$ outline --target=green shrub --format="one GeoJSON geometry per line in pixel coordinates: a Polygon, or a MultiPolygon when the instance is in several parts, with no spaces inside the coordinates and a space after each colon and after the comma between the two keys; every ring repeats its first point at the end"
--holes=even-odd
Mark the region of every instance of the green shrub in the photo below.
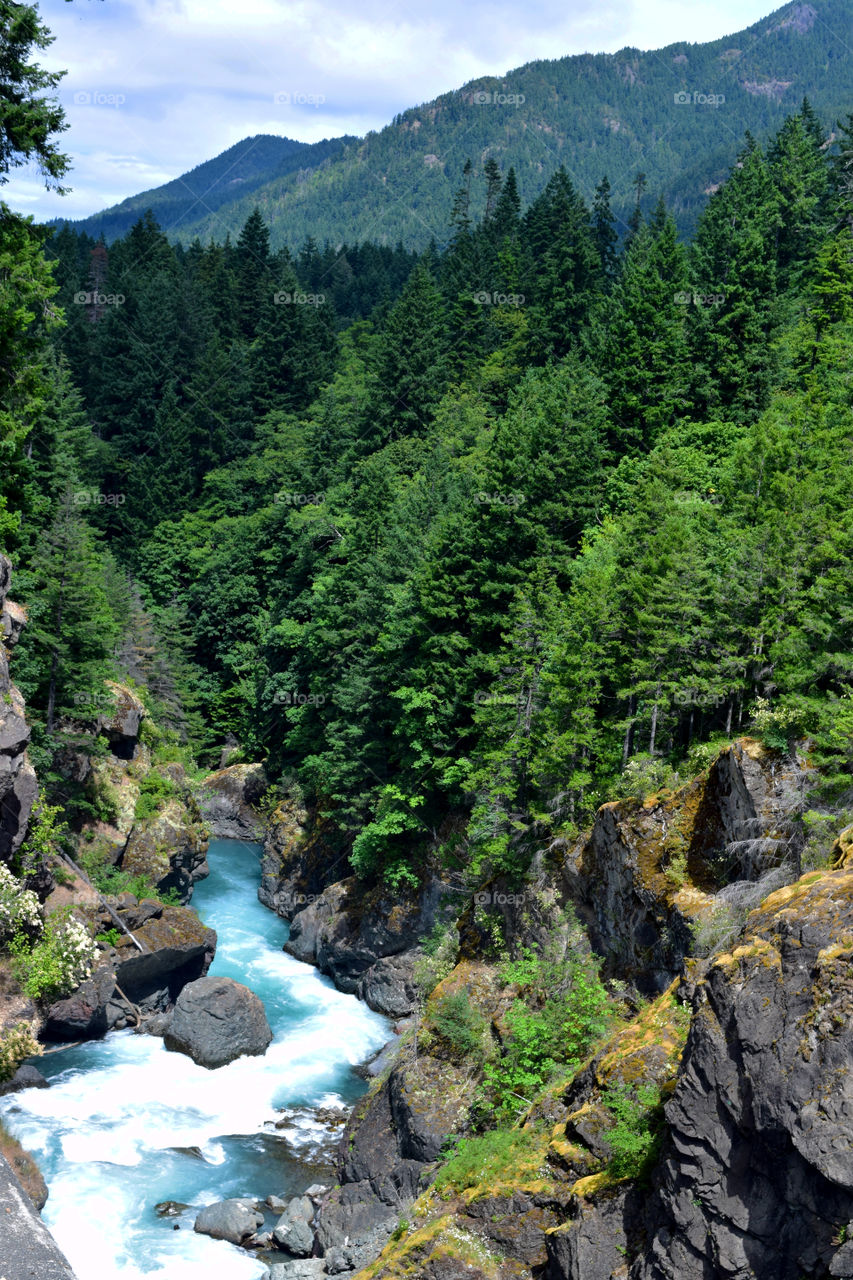
{"type": "Polygon", "coordinates": [[[768,699],[759,697],[752,709],[751,729],[768,749],[784,752],[789,750],[791,740],[801,731],[801,716],[800,711],[781,703],[772,708],[768,699]]]}
{"type": "Polygon", "coordinates": [[[13,1027],[0,1038],[0,1083],[12,1078],[20,1065],[28,1058],[41,1055],[43,1051],[42,1046],[34,1039],[31,1029],[28,1025],[18,1025],[13,1027]]]}
{"type": "Polygon", "coordinates": [[[140,792],[136,802],[134,814],[136,821],[143,822],[149,818],[168,800],[176,794],[176,787],[172,780],[153,770],[143,777],[140,784],[140,792]]]}
{"type": "Polygon", "coordinates": [[[428,995],[454,968],[459,950],[458,932],[453,925],[447,926],[437,922],[428,938],[422,944],[422,955],[415,963],[413,973],[415,984],[422,997],[428,995]]]}
{"type": "Polygon", "coordinates": [[[91,974],[97,950],[93,940],[84,924],[73,915],[69,907],[48,918],[42,937],[33,945],[22,935],[18,934],[10,945],[15,976],[27,994],[35,999],[56,1000],[69,993],[91,974]]]}
{"type": "Polygon", "coordinates": [[[679,785],[681,780],[679,774],[665,761],[645,753],[639,753],[630,759],[616,784],[615,791],[618,798],[633,798],[643,804],[647,797],[665,789],[673,789],[679,785]]]}
{"type": "Polygon", "coordinates": [[[657,1156],[662,1140],[664,1124],[662,1094],[655,1085],[641,1085],[633,1090],[622,1084],[605,1092],[602,1096],[602,1104],[613,1115],[615,1122],[605,1136],[611,1152],[607,1171],[615,1178],[646,1178],[657,1156]]]}
{"type": "Polygon", "coordinates": [[[577,1070],[595,1042],[607,1031],[612,1022],[611,1001],[599,975],[599,963],[593,958],[571,950],[563,960],[538,956],[527,949],[518,960],[505,964],[501,977],[524,988],[506,1015],[507,1038],[501,1058],[486,1063],[479,1099],[479,1108],[494,1111],[499,1119],[509,1119],[530,1104],[538,1092],[555,1076],[569,1076],[577,1070]]]}
{"type": "Polygon", "coordinates": [[[511,1130],[494,1130],[479,1136],[459,1139],[452,1153],[436,1174],[434,1185],[439,1192],[461,1192],[468,1188],[482,1185],[493,1186],[508,1178],[518,1174],[519,1166],[529,1159],[540,1140],[532,1130],[511,1130]]]}
{"type": "Polygon", "coordinates": [[[831,862],[833,846],[841,831],[853,823],[853,810],[846,808],[831,814],[811,809],[804,812],[801,819],[804,833],[804,844],[801,855],[801,869],[803,873],[813,870],[828,868],[831,862]]]}
{"type": "Polygon", "coordinates": [[[118,928],[112,927],[96,935],[96,941],[103,944],[107,947],[113,947],[117,946],[123,935],[118,928]]]}
{"type": "Polygon", "coordinates": [[[449,1045],[453,1053],[464,1059],[482,1060],[484,1056],[484,1041],[488,1028],[488,1020],[471,1004],[467,991],[459,990],[442,996],[431,1009],[429,1020],[436,1033],[449,1045]]]}

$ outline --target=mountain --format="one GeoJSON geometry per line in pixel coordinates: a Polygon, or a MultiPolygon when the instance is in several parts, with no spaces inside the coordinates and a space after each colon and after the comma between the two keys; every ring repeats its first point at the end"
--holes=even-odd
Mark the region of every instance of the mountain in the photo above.
{"type": "Polygon", "coordinates": [[[211,189],[205,194],[206,167],[85,221],[80,228],[110,239],[128,227],[126,220],[150,206],[171,235],[184,242],[234,235],[257,204],[272,227],[272,246],[300,246],[309,236],[334,243],[370,240],[416,248],[446,241],[450,212],[467,157],[475,164],[472,197],[482,205],[485,188],[481,165],[488,154],[516,170],[524,204],[533,199],[562,164],[588,202],[603,174],[610,178],[615,211],[626,220],[635,201],[638,171],[646,175],[646,204],[663,195],[685,233],[692,229],[710,191],[724,179],[748,130],[763,142],[806,95],[827,126],[849,109],[853,94],[853,62],[847,54],[850,0],[789,4],[737,34],[704,44],[677,43],[651,52],[628,47],[614,54],[588,54],[532,62],[500,77],[484,77],[403,113],[381,131],[304,147],[284,139],[249,139],[211,162],[211,189]],[[229,169],[243,146],[248,173],[229,169]]]}
{"type": "MultiPolygon", "coordinates": [[[[242,140],[214,158],[162,186],[143,192],[86,219],[79,225],[95,238],[103,236],[108,243],[124,235],[147,209],[151,209],[163,229],[172,237],[180,237],[187,227],[195,227],[203,216],[212,229],[209,234],[218,239],[224,238],[225,230],[218,222],[219,210],[251,195],[265,184],[296,174],[302,175],[341,155],[345,145],[358,139],[344,137],[311,144],[272,135],[257,135],[242,140]]],[[[56,219],[53,225],[62,225],[68,220],[56,219]]]]}

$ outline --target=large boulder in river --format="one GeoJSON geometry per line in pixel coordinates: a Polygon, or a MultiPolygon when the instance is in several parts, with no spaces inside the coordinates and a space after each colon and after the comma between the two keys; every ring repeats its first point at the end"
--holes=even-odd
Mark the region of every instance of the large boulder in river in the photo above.
{"type": "Polygon", "coordinates": [[[222,1066],[243,1055],[259,1055],[264,1053],[272,1040],[272,1034],[260,999],[246,987],[229,978],[219,977],[205,977],[186,986],[178,998],[164,1038],[166,1049],[185,1053],[198,1064],[210,1068],[222,1066]]]}
{"type": "Polygon", "coordinates": [[[251,1238],[264,1220],[263,1214],[257,1211],[252,1201],[240,1199],[230,1199],[204,1207],[197,1217],[194,1226],[194,1232],[239,1245],[251,1238]]]}

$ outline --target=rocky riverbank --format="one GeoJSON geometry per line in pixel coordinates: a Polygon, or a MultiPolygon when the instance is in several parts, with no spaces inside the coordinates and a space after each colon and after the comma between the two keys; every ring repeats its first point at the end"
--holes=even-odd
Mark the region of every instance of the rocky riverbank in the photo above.
{"type": "MultiPolygon", "coordinates": [[[[793,1280],[853,1275],[844,1238],[853,1225],[853,1168],[843,1153],[853,1149],[848,965],[853,928],[848,840],[835,850],[838,868],[795,877],[801,842],[793,815],[812,779],[807,766],[743,738],[721,753],[704,773],[679,791],[605,805],[582,840],[542,848],[523,894],[493,883],[455,910],[458,962],[426,1000],[426,1012],[446,995],[463,990],[499,1040],[513,991],[499,982],[496,963],[483,959],[496,923],[510,947],[561,936],[561,909],[572,904],[609,973],[638,1008],[575,1076],[553,1087],[520,1121],[516,1166],[437,1193],[431,1186],[448,1136],[470,1134],[478,1079],[411,1024],[385,1055],[380,1074],[350,1114],[336,1152],[336,1187],[287,1209],[300,1224],[298,1251],[279,1233],[288,1258],[271,1269],[273,1280],[354,1273],[368,1280],[463,1273],[492,1280],[545,1275],[551,1280],[651,1280],[755,1275],[793,1280]],[[642,1184],[613,1172],[613,1097],[642,1099],[657,1152],[642,1184]],[[713,952],[709,960],[691,958],[697,946],[713,952]]],[[[334,881],[323,825],[302,809],[285,805],[275,812],[267,836],[261,899],[291,921],[290,953],[317,965],[343,987],[393,1012],[410,1013],[419,1005],[413,976],[423,939],[455,887],[432,885],[403,902],[345,877],[334,881]]]]}

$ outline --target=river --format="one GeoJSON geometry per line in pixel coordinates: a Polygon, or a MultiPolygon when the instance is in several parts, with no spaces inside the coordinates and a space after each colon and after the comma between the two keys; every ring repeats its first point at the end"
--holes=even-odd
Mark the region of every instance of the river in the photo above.
{"type": "Polygon", "coordinates": [[[177,1280],[251,1280],[265,1275],[266,1266],[257,1258],[226,1243],[196,1235],[191,1228],[199,1206],[233,1196],[297,1195],[313,1180],[318,1149],[324,1145],[324,1131],[309,1115],[297,1116],[283,1131],[273,1128],[282,1108],[317,1105],[341,1108],[353,1102],[366,1087],[352,1069],[390,1038],[390,1022],[282,951],[289,926],[259,903],[260,845],[214,839],[209,852],[210,876],[195,887],[192,906],[219,937],[211,973],[241,980],[262,999],[275,1039],[263,1057],[245,1057],[213,1072],[197,1066],[183,1054],[167,1052],[159,1038],[124,1031],[35,1060],[52,1087],[0,1098],[0,1117],[38,1161],[51,1193],[42,1215],[81,1280],[127,1280],[159,1276],[177,1280]],[[192,1207],[174,1219],[157,1216],[155,1205],[172,1200],[192,1207]]]}

